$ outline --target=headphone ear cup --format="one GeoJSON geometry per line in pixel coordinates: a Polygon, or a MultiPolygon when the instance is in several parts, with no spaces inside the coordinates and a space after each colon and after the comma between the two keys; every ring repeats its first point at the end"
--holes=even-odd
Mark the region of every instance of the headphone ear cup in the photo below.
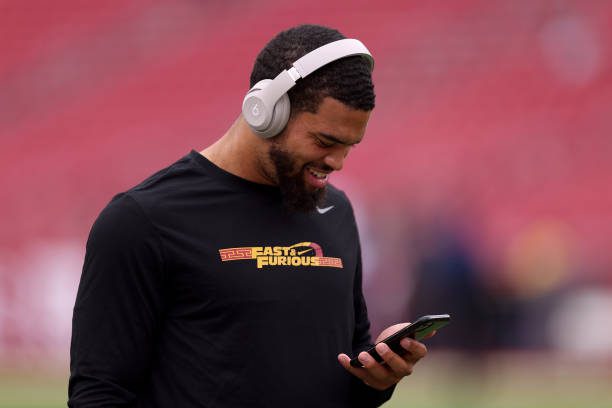
{"type": "Polygon", "coordinates": [[[290,107],[290,101],[289,96],[285,92],[277,102],[274,107],[272,115],[272,119],[270,124],[268,128],[263,131],[257,133],[263,138],[271,138],[281,133],[286,126],[288,122],[291,110],[290,107]]]}
{"type": "Polygon", "coordinates": [[[266,88],[272,81],[271,79],[265,79],[256,83],[249,91],[243,100],[242,113],[247,123],[254,133],[263,138],[270,138],[275,136],[282,132],[288,122],[290,114],[290,101],[287,93],[283,94],[271,109],[265,109],[263,105],[256,103],[266,88]],[[267,122],[268,115],[272,115],[268,126],[263,125],[267,122]],[[253,110],[259,108],[259,113],[253,110]]]}
{"type": "Polygon", "coordinates": [[[255,132],[259,132],[267,128],[266,123],[269,123],[269,117],[271,113],[263,104],[261,100],[261,95],[264,91],[267,85],[273,81],[269,79],[265,79],[258,82],[248,91],[243,100],[242,113],[245,120],[251,129],[255,132]]]}

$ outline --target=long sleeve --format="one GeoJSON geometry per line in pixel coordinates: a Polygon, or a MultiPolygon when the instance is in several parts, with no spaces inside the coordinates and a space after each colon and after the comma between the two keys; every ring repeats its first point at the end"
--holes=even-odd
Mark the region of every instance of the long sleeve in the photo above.
{"type": "MultiPolygon", "coordinates": [[[[355,330],[353,340],[353,355],[357,355],[360,352],[372,346],[370,331],[370,323],[368,317],[366,304],[362,289],[362,271],[361,250],[359,247],[359,256],[355,278],[354,289],[355,330]]],[[[365,384],[357,378],[353,376],[351,387],[352,390],[351,399],[353,407],[378,407],[390,399],[394,391],[395,385],[383,391],[379,391],[365,384]]]]}
{"type": "Polygon", "coordinates": [[[100,215],[92,227],[88,241],[83,269],[74,309],[71,348],[71,355],[68,405],[72,407],[131,406],[136,405],[138,390],[148,378],[149,366],[163,306],[164,269],[162,248],[159,237],[140,206],[128,195],[119,195],[113,199],[100,215]]]}

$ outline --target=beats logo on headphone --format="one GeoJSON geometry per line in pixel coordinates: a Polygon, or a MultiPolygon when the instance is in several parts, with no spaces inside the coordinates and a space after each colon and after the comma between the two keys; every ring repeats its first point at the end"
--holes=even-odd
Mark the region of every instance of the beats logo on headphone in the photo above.
{"type": "Polygon", "coordinates": [[[339,59],[356,55],[360,55],[367,59],[372,70],[374,62],[370,53],[363,43],[355,39],[343,39],[329,43],[310,52],[293,63],[290,69],[284,70],[273,79],[265,79],[260,81],[249,90],[243,101],[242,110],[243,115],[250,128],[262,138],[271,138],[281,133],[288,121],[290,114],[290,102],[287,93],[296,83],[300,79],[328,64],[339,59]]]}

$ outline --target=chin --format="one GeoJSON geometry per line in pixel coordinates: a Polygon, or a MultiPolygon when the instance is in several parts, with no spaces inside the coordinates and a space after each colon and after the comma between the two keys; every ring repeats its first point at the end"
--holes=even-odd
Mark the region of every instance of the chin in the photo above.
{"type": "MultiPolygon", "coordinates": [[[[288,212],[293,213],[299,212],[306,213],[314,211],[317,205],[319,205],[323,202],[326,192],[326,188],[311,189],[302,184],[301,188],[293,188],[283,189],[281,185],[281,191],[283,203],[283,206],[288,212]]],[[[293,187],[297,187],[294,183],[293,187]]]]}

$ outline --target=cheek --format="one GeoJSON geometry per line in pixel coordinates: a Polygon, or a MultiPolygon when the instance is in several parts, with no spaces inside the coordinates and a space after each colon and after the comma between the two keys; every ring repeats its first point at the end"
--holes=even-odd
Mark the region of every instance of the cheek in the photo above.
{"type": "Polygon", "coordinates": [[[324,155],[320,154],[309,147],[303,146],[297,147],[291,150],[291,156],[296,169],[303,169],[307,165],[323,161],[324,155]]]}
{"type": "Polygon", "coordinates": [[[304,170],[306,166],[311,166],[315,167],[320,168],[324,167],[324,155],[312,155],[308,156],[303,156],[297,159],[296,163],[299,169],[304,170]]]}
{"type": "Polygon", "coordinates": [[[323,162],[326,153],[308,136],[306,134],[302,134],[294,130],[291,134],[287,134],[285,138],[280,140],[279,143],[281,147],[285,152],[289,153],[291,157],[296,169],[303,169],[305,165],[318,164],[323,162]]]}
{"type": "Polygon", "coordinates": [[[302,145],[295,150],[296,161],[303,165],[312,164],[319,164],[323,162],[325,157],[327,153],[326,150],[317,145],[313,142],[309,141],[305,141],[302,145]]]}

